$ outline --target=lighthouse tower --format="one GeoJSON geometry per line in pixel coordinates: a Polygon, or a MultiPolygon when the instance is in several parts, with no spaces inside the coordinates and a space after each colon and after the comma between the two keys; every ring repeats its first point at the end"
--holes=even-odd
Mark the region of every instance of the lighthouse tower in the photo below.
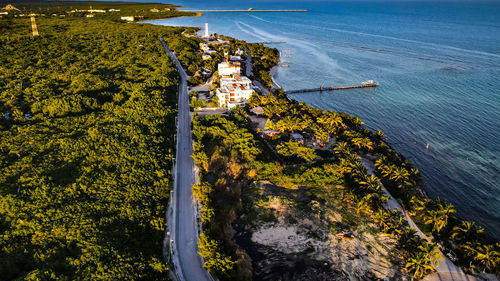
{"type": "Polygon", "coordinates": [[[39,35],[35,19],[35,14],[30,14],[31,21],[32,27],[33,38],[35,38],[39,36],[39,35]]]}
{"type": "Polygon", "coordinates": [[[205,23],[205,32],[204,37],[209,38],[208,25],[208,23],[205,23]]]}

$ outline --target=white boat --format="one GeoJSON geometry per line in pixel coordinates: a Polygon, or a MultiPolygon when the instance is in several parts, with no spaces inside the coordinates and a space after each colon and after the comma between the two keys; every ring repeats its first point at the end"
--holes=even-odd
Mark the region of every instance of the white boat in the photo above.
{"type": "Polygon", "coordinates": [[[368,80],[363,82],[362,81],[362,85],[374,84],[374,80],[368,80]]]}

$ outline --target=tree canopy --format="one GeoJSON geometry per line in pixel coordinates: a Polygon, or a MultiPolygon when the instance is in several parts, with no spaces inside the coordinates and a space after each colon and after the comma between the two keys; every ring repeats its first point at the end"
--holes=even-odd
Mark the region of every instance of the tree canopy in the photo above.
{"type": "Polygon", "coordinates": [[[39,17],[37,22],[41,37],[30,40],[30,18],[0,18],[0,167],[0,274],[2,280],[18,279],[105,280],[167,279],[167,266],[162,257],[162,243],[165,227],[164,217],[171,187],[170,171],[173,156],[178,73],[162,49],[158,36],[180,37],[183,29],[142,24],[127,24],[101,19],[39,17]]]}

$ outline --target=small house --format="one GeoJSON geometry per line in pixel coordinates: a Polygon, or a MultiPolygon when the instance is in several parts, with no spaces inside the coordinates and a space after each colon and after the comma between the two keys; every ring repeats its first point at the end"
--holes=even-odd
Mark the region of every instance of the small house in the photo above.
{"type": "Polygon", "coordinates": [[[243,54],[244,52],[240,49],[239,48],[235,51],[235,55],[238,56],[244,55],[243,54]]]}
{"type": "Polygon", "coordinates": [[[263,130],[262,133],[267,136],[270,137],[272,137],[281,133],[280,131],[276,130],[263,130]]]}
{"type": "Polygon", "coordinates": [[[290,136],[290,140],[294,142],[304,143],[304,138],[301,134],[297,133],[291,133],[290,136]]]}
{"type": "Polygon", "coordinates": [[[122,15],[121,20],[132,22],[135,21],[135,17],[133,16],[123,16],[122,15]]]}
{"type": "Polygon", "coordinates": [[[231,56],[230,61],[233,62],[241,62],[244,60],[239,56],[231,56]]]}
{"type": "Polygon", "coordinates": [[[263,109],[261,106],[260,106],[250,109],[251,112],[258,116],[260,116],[264,114],[263,109]]]}

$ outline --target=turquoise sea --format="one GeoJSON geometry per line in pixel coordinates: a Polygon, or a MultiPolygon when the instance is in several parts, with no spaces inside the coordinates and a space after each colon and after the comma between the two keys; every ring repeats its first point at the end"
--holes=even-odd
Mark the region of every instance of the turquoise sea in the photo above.
{"type": "Polygon", "coordinates": [[[426,189],[430,196],[444,198],[456,206],[460,217],[476,221],[485,227],[491,236],[500,238],[500,3],[404,2],[308,2],[232,1],[189,1],[173,2],[182,5],[187,9],[272,9],[303,8],[309,11],[302,13],[205,13],[203,17],[154,21],[155,24],[172,25],[203,26],[207,21],[211,33],[223,34],[253,42],[274,41],[286,41],[286,43],[271,45],[283,51],[281,60],[290,67],[280,67],[275,81],[285,89],[309,88],[323,86],[356,84],[367,79],[381,83],[378,89],[361,89],[333,92],[297,94],[290,97],[320,108],[346,112],[361,117],[370,129],[380,129],[384,131],[390,144],[414,163],[423,174],[426,189]]]}

